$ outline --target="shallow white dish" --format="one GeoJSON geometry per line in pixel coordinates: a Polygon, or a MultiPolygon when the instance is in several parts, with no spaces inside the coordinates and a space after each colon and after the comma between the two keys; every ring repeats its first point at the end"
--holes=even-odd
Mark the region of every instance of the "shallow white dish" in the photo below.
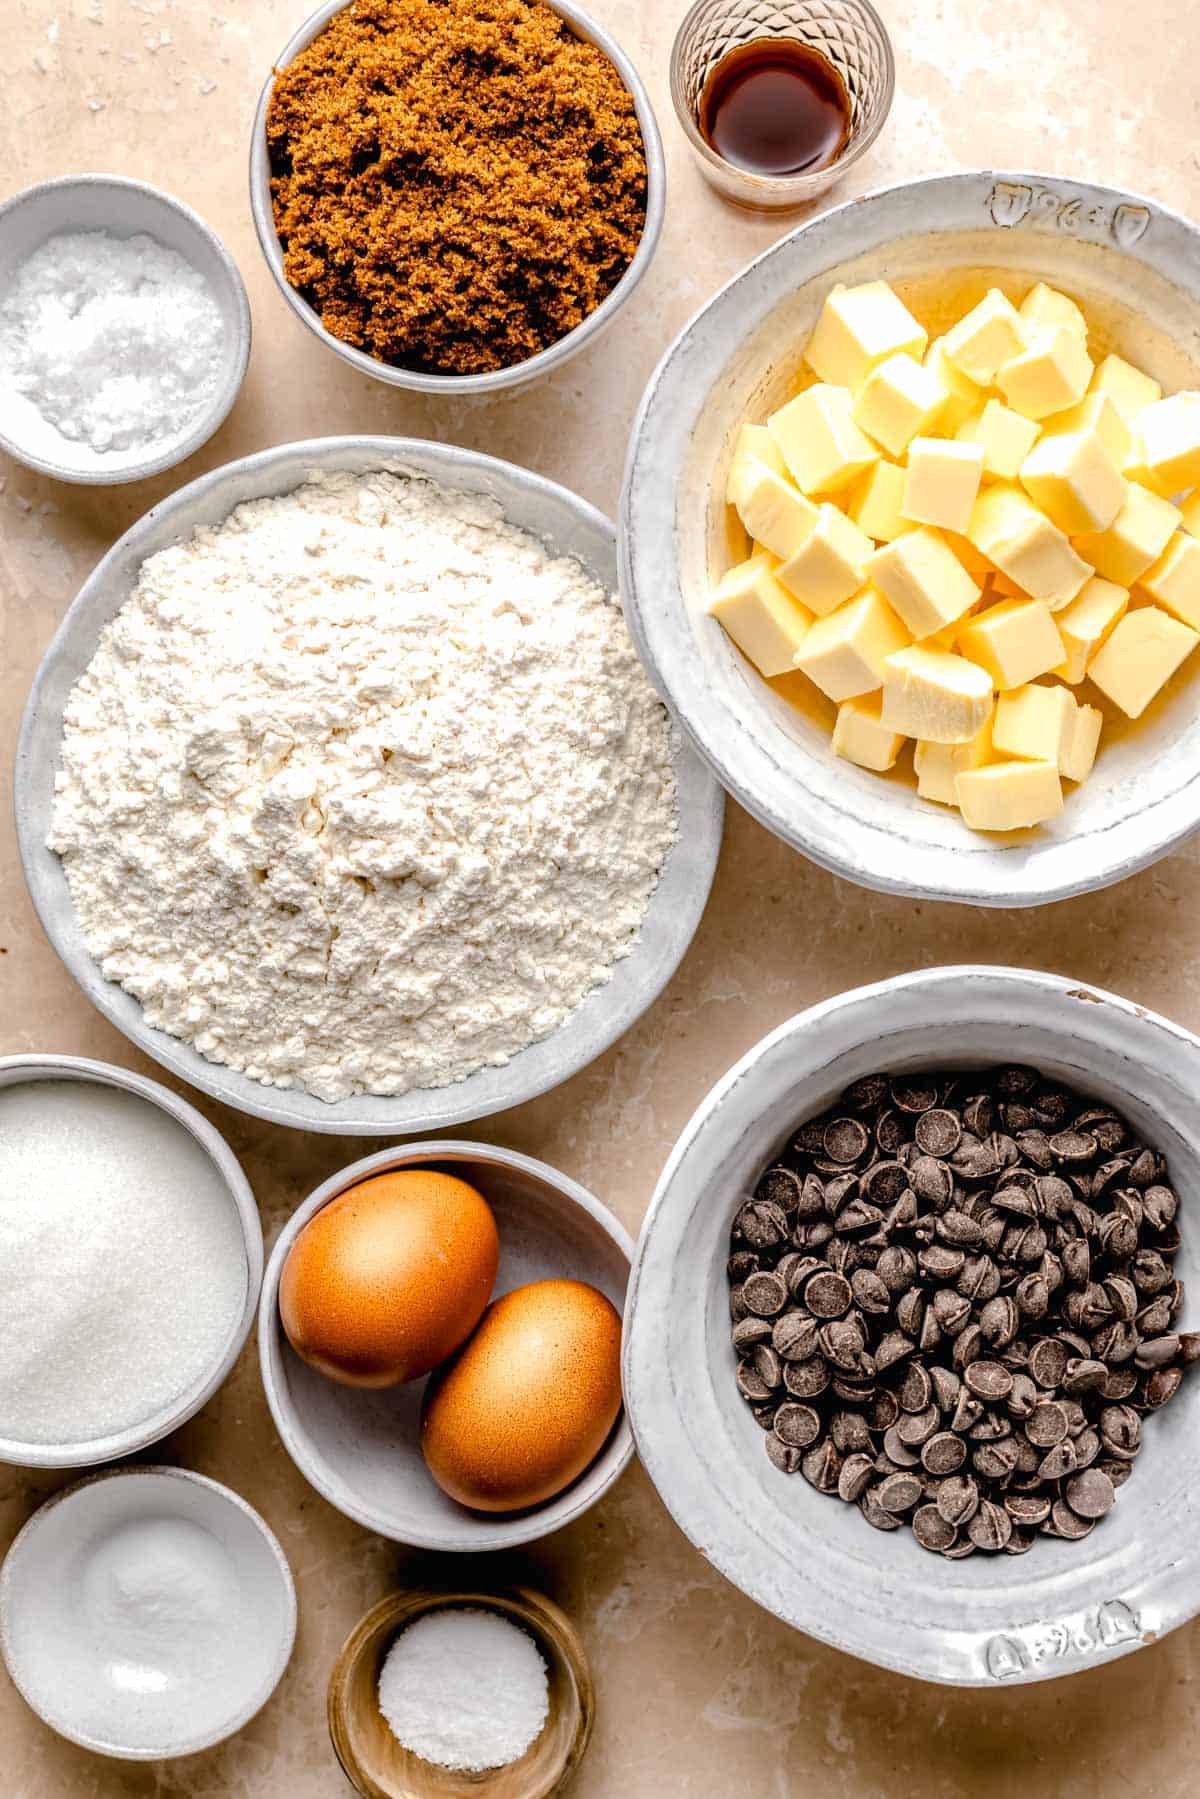
{"type": "Polygon", "coordinates": [[[0,1436],[0,1463],[51,1468],[79,1468],[130,1456],[167,1436],[192,1418],[213,1395],[231,1371],[248,1336],[255,1315],[263,1272],[263,1239],[256,1201],[238,1162],[219,1133],[193,1107],[161,1085],[122,1068],[88,1059],[46,1055],[0,1057],[0,1088],[37,1081],[79,1081],[119,1089],[161,1109],[187,1132],[210,1158],[228,1193],[229,1203],[236,1215],[245,1253],[246,1275],[245,1295],[239,1316],[217,1359],[204,1375],[159,1411],[120,1432],[73,1443],[33,1443],[0,1436]]]}
{"type": "Polygon", "coordinates": [[[709,1561],[759,1604],[815,1638],[897,1672],[965,1687],[1033,1681],[1073,1673],[1151,1642],[1200,1612],[1200,1386],[1193,1378],[1151,1423],[1137,1467],[1102,1526],[1084,1541],[1066,1543],[1039,1536],[1028,1553],[946,1562],[923,1551],[908,1532],[880,1536],[852,1507],[816,1493],[803,1478],[777,1475],[763,1452],[762,1435],[735,1387],[725,1266],[733,1212],[793,1130],[866,1072],[1027,1062],[1110,1102],[1167,1155],[1181,1206],[1182,1245],[1175,1268],[1188,1287],[1182,1328],[1196,1328],[1200,1305],[1200,1042],[1178,1027],[1118,997],[1039,972],[971,966],[906,975],[838,996],[788,1021],[757,1044],[707,1095],[675,1145],[652,1200],[637,1251],[626,1311],[623,1372],[627,1407],[641,1460],[674,1519],[709,1561]]]}
{"type": "Polygon", "coordinates": [[[744,551],[732,542],[724,491],[732,441],[742,421],[763,419],[792,392],[804,347],[830,286],[884,277],[902,284],[959,270],[991,270],[1061,285],[1085,300],[1110,344],[1172,388],[1200,385],[1200,229],[1175,213],[1123,191],[1041,175],[985,171],[916,181],[853,200],[794,232],[748,266],[694,318],[668,350],[648,386],[634,429],[622,501],[622,586],[630,627],[651,675],[728,791],[769,829],[822,865],[853,882],[906,896],[1023,907],[1103,887],[1154,861],[1200,824],[1200,724],[1194,660],[1136,729],[1104,744],[1092,779],[1069,794],[1063,815],[1037,831],[999,840],[968,830],[955,813],[833,756],[825,729],[767,686],[704,611],[713,582],[744,551]]]}
{"type": "Polygon", "coordinates": [[[137,481],[174,466],[198,450],[217,430],[232,408],[246,372],[251,342],[250,308],[240,273],[220,239],[192,209],[149,184],[122,177],[88,174],[49,180],[22,191],[0,206],[0,293],[6,288],[19,265],[48,238],[64,231],[102,230],[120,238],[146,233],[187,260],[204,277],[220,309],[224,326],[223,359],[215,392],[195,423],[150,450],[98,452],[86,444],[73,442],[41,416],[29,401],[0,384],[0,447],[26,465],[61,481],[104,486],[137,481]]]}
{"type": "MultiPolygon", "coordinates": [[[[0,1570],[0,1654],[23,1699],[60,1735],[104,1755],[146,1761],[195,1753],[222,1741],[246,1724],[269,1699],[289,1662],[296,1632],[296,1597],[283,1549],[259,1515],[230,1489],[190,1471],[166,1466],[134,1466],[93,1475],[47,1500],[18,1534],[0,1570]],[[170,1637],[142,1604],[135,1627],[112,1615],[113,1568],[135,1569],[147,1580],[155,1565],[185,1589],[193,1569],[203,1570],[206,1588],[196,1609],[172,1606],[170,1637]],[[164,1526],[171,1531],[174,1553],[156,1553],[164,1526]]],[[[130,1611],[137,1609],[137,1587],[126,1587],[130,1611]]]]}
{"type": "Polygon", "coordinates": [[[278,1290],[284,1262],[297,1235],[314,1214],[348,1188],[369,1177],[398,1168],[432,1166],[476,1184],[493,1210],[502,1249],[493,1297],[529,1282],[552,1277],[576,1278],[600,1289],[622,1310],[633,1243],[617,1219],[581,1185],[538,1160],[497,1146],[446,1139],[422,1142],[368,1156],[327,1179],[293,1214],[272,1250],[264,1280],[259,1319],[259,1350],[266,1398],[286,1449],[309,1483],[342,1513],[384,1537],[429,1550],[464,1552],[497,1551],[535,1540],[579,1517],[603,1496],[627,1466],[634,1448],[623,1410],[598,1457],[567,1490],[536,1508],[503,1516],[477,1514],[455,1503],[434,1483],[421,1454],[418,1436],[423,1380],[380,1391],[358,1391],[328,1380],[304,1363],[290,1347],[279,1318],[278,1290]]]}
{"type": "Polygon", "coordinates": [[[48,938],[85,994],[130,1040],[182,1079],[230,1105],[276,1123],[332,1133],[387,1136],[436,1130],[519,1104],[559,1084],[601,1054],[649,1008],[680,963],[704,911],[720,845],[724,805],[720,787],[680,730],[672,728],[672,754],[678,786],[679,829],[634,948],[556,1033],[530,1046],[502,1068],[484,1068],[455,1085],[388,1098],[363,1095],[329,1104],[299,1089],[272,1088],[200,1056],[192,1047],[146,1024],[138,1000],[104,978],[82,938],[60,860],[46,847],[61,740],[62,713],[71,689],[92,658],[100,633],[128,597],[144,559],[203,525],[222,521],[241,501],[287,492],[315,471],[411,468],[445,484],[495,498],[509,519],[580,562],[611,591],[616,589],[616,550],[612,523],[576,495],[516,465],[450,446],[400,437],[322,438],[263,451],[203,476],[152,509],[117,543],[88,578],[46,652],[30,694],[17,747],[14,794],[19,846],[30,894],[48,938]]]}

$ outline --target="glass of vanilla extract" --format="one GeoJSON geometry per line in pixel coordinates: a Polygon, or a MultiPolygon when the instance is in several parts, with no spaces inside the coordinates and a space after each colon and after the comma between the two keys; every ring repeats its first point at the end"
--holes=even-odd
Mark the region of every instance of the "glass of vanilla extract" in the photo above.
{"type": "Polygon", "coordinates": [[[705,176],[728,199],[755,210],[799,207],[827,190],[873,144],[890,110],[894,87],[894,59],[886,28],[869,0],[782,0],[769,11],[755,0],[696,0],[681,24],[672,52],[670,76],[674,108],[705,176]]]}

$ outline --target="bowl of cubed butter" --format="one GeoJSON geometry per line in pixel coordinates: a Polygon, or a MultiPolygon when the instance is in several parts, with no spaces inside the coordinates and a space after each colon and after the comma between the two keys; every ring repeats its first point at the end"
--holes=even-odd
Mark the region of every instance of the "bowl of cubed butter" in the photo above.
{"type": "Polygon", "coordinates": [[[1171,211],[1118,190],[1022,173],[980,172],[908,183],[834,209],[773,247],[726,286],[682,332],[650,381],[635,428],[622,503],[622,585],[630,627],[652,676],[729,792],[778,835],[833,872],[878,890],[999,907],[1037,904],[1105,886],[1156,860],[1200,823],[1200,412],[1200,229],[1171,211]]]}

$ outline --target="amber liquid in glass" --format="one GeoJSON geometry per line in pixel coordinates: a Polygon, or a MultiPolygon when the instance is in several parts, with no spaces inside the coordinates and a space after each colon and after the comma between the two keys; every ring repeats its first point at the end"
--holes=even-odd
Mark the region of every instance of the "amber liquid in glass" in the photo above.
{"type": "Polygon", "coordinates": [[[727,53],[709,73],[700,97],[697,123],[706,142],[729,164],[761,176],[790,176],[825,168],[837,158],[849,138],[852,108],[849,94],[837,69],[818,51],[796,39],[764,37],[742,45],[727,53]]]}

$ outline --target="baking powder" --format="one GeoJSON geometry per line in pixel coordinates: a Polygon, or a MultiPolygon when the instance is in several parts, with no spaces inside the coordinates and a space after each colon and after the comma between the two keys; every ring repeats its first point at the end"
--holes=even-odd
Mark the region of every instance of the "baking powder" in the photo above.
{"type": "Polygon", "coordinates": [[[523,1755],[541,1731],[549,1711],[547,1671],[535,1642],[524,1630],[497,1613],[476,1607],[448,1607],[424,1614],[401,1632],[389,1651],[380,1673],[378,1695],[383,1718],[402,1745],[423,1759],[454,1770],[477,1772],[509,1764],[523,1755]]]}

